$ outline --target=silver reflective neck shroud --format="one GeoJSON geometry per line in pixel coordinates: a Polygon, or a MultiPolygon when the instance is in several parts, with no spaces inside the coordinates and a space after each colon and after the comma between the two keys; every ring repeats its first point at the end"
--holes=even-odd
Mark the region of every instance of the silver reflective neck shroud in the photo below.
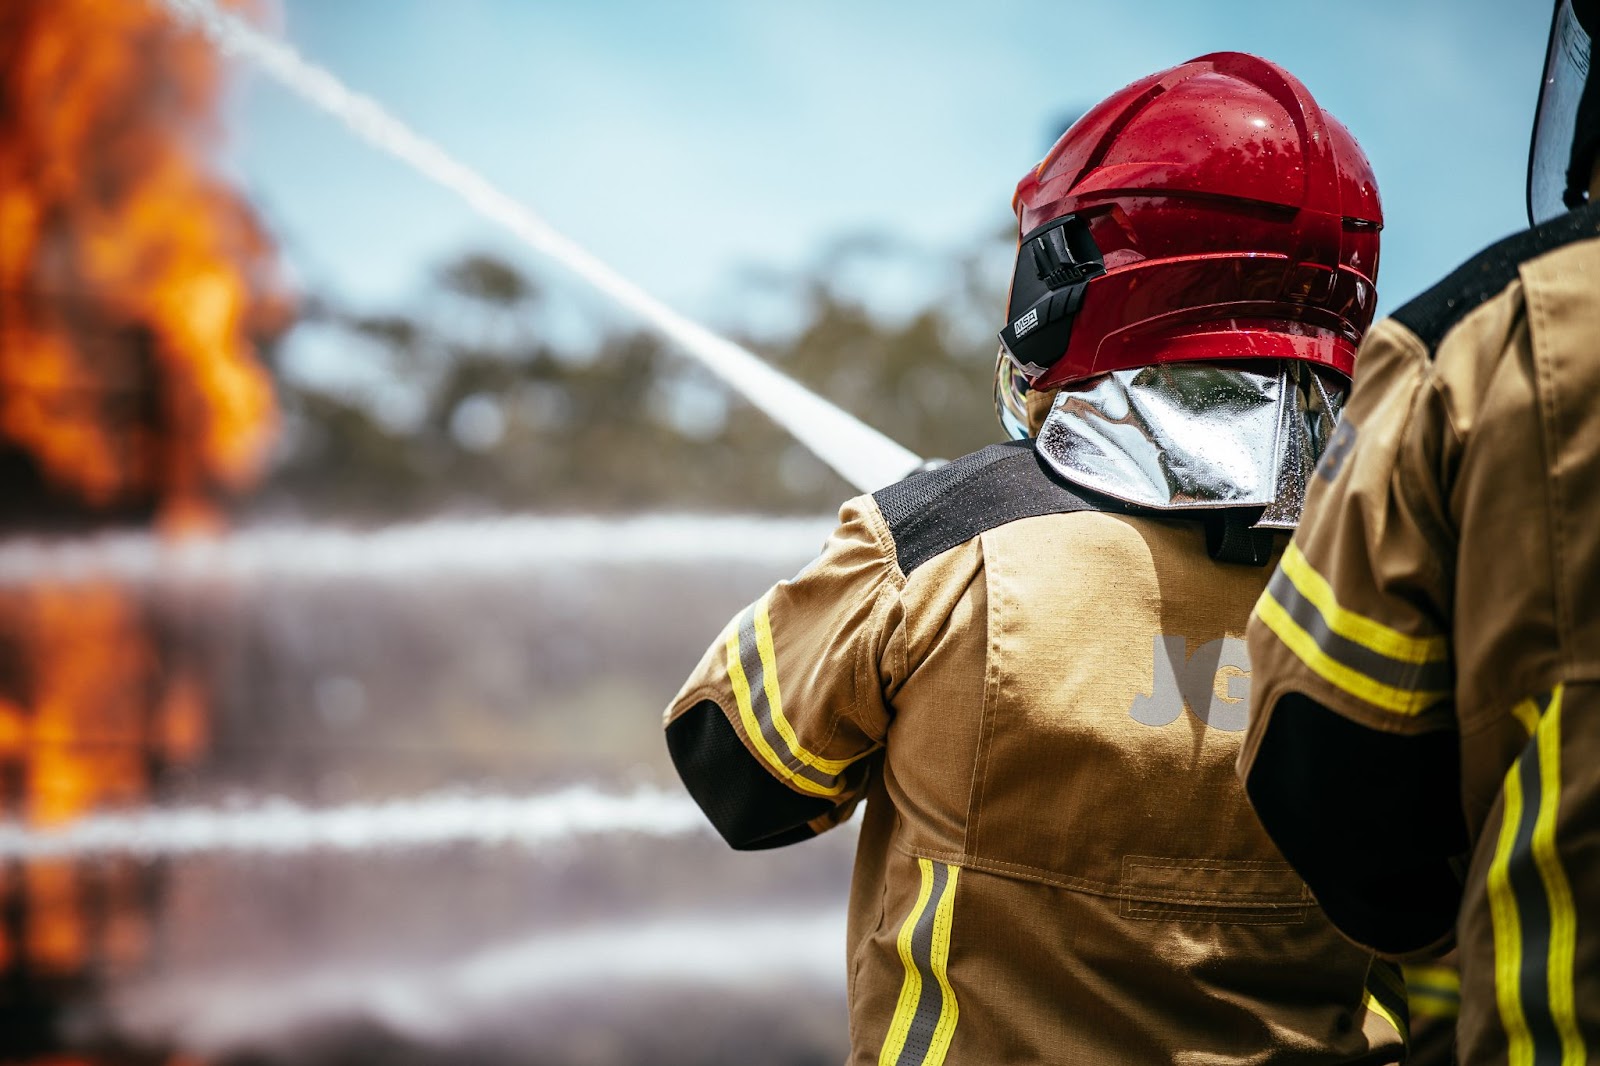
{"type": "Polygon", "coordinates": [[[1269,370],[1206,364],[1169,364],[1118,371],[1060,390],[1037,438],[1037,449],[1060,476],[1075,484],[1122,501],[1159,511],[1263,507],[1257,528],[1294,529],[1303,507],[1307,482],[1336,424],[1344,393],[1305,362],[1285,360],[1269,370]]]}

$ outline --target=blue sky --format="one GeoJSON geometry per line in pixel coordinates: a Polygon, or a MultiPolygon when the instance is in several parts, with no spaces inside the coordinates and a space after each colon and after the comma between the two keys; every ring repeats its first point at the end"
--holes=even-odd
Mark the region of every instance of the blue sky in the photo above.
{"type": "MultiPolygon", "coordinates": [[[[284,0],[279,29],[306,55],[389,108],[648,289],[715,326],[741,321],[734,278],[745,265],[800,271],[836,236],[880,230],[935,253],[968,246],[1005,221],[1014,182],[1040,157],[1057,122],[1137,77],[1210,50],[1250,50],[1285,64],[1355,133],[1377,170],[1387,215],[1379,307],[1391,310],[1486,242],[1523,226],[1523,172],[1549,14],[1543,1],[1117,0],[1111,3],[710,0],[284,0]]],[[[470,246],[502,248],[540,277],[550,272],[445,193],[368,148],[273,84],[245,78],[230,122],[231,162],[266,215],[302,284],[372,310],[413,300],[441,261],[470,246]]]]}

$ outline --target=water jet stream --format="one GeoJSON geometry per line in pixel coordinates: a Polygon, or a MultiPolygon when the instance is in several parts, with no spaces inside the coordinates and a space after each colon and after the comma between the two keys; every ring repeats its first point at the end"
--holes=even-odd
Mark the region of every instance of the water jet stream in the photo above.
{"type": "Polygon", "coordinates": [[[370,97],[352,91],[328,71],[307,61],[291,46],[259,31],[245,20],[219,8],[212,0],[159,0],[178,20],[198,28],[223,52],[243,58],[310,103],[341,120],[350,131],[461,197],[470,207],[540,253],[556,261],[666,336],[750,401],[860,491],[870,492],[905,477],[922,462],[915,454],[773,368],[747,349],[722,337],[662,303],[435,144],[412,130],[370,97]]]}
{"type": "Polygon", "coordinates": [[[797,986],[843,993],[844,909],[804,909],[793,911],[675,917],[537,934],[432,966],[377,969],[311,967],[276,976],[255,973],[141,981],[119,997],[114,1010],[121,1028],[146,1039],[173,1041],[186,1050],[215,1055],[260,1048],[292,1047],[297,1035],[344,1025],[374,1024],[411,1040],[443,1043],[492,1030],[506,1015],[525,1016],[542,1008],[567,1018],[594,1010],[611,1025],[646,1025],[633,999],[623,1010],[605,1000],[622,986],[667,989],[715,988],[745,1006],[765,995],[781,1003],[797,986]]]}
{"type": "Polygon", "coordinates": [[[78,538],[13,538],[0,540],[0,587],[49,582],[112,580],[137,585],[182,585],[213,581],[448,578],[502,575],[518,571],[578,567],[747,564],[775,570],[788,570],[816,554],[833,526],[832,519],[694,515],[647,515],[624,518],[589,516],[517,516],[486,519],[434,519],[362,530],[323,526],[266,526],[170,538],[143,531],[110,533],[78,538]]]}
{"type": "Polygon", "coordinates": [[[605,793],[585,785],[543,795],[519,797],[438,793],[407,799],[314,809],[279,799],[249,805],[175,808],[96,814],[49,828],[0,821],[0,859],[32,860],[121,855],[150,859],[225,852],[281,855],[300,852],[422,848],[461,843],[547,847],[589,836],[630,833],[662,838],[711,832],[707,822],[687,796],[644,787],[628,794],[605,793]]]}

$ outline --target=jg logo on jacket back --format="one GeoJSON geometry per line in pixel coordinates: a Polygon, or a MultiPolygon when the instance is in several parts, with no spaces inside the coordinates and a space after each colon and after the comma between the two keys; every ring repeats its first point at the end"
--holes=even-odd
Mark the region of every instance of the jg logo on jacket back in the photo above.
{"type": "Polygon", "coordinates": [[[1156,635],[1153,648],[1153,692],[1134,697],[1129,714],[1138,723],[1158,727],[1169,725],[1181,716],[1185,707],[1213,729],[1229,732],[1243,731],[1247,726],[1250,667],[1245,641],[1228,636],[1202,644],[1188,655],[1185,637],[1156,635]]]}

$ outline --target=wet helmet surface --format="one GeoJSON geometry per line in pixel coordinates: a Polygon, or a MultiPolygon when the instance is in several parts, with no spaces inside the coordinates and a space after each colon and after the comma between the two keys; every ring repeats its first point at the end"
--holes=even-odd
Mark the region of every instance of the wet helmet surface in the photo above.
{"type": "Polygon", "coordinates": [[[1081,117],[1017,186],[1018,252],[997,368],[996,389],[1004,424],[1026,409],[1026,391],[1048,390],[1121,369],[1179,362],[1300,359],[1350,377],[1357,347],[1374,314],[1382,210],[1371,165],[1349,132],[1289,72],[1265,59],[1239,53],[1214,53],[1140,80],[1117,92],[1081,117]]]}

